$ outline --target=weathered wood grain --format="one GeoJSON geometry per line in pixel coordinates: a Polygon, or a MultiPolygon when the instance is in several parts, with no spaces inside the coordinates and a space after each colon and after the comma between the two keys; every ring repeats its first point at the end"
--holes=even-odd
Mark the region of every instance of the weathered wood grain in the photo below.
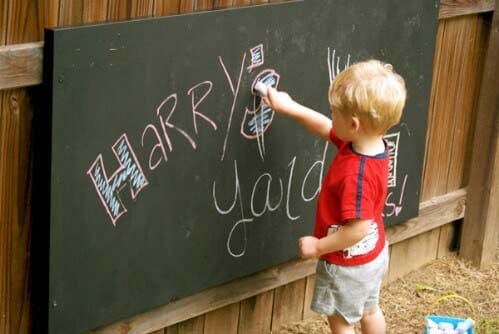
{"type": "Polygon", "coordinates": [[[304,278],[314,272],[315,266],[315,261],[300,261],[288,263],[256,274],[242,279],[233,281],[224,285],[203,291],[197,294],[163,306],[151,311],[111,325],[96,330],[91,333],[108,334],[109,333],[132,334],[145,333],[167,327],[191,318],[243,300],[284,285],[304,278]]]}
{"type": "Polygon", "coordinates": [[[232,334],[238,334],[238,321],[239,317],[240,303],[234,303],[219,309],[210,312],[205,315],[204,334],[217,334],[221,333],[232,334]]]}
{"type": "Polygon", "coordinates": [[[494,11],[495,7],[494,0],[441,0],[440,4],[439,17],[441,19],[465,15],[481,13],[483,12],[494,11]]]}
{"type": "Polygon", "coordinates": [[[214,0],[214,8],[216,9],[232,7],[233,3],[233,0],[214,0]]]}
{"type": "Polygon", "coordinates": [[[391,246],[390,261],[388,276],[388,281],[390,282],[397,279],[414,270],[436,259],[440,232],[439,229],[434,229],[426,233],[420,234],[410,239],[406,240],[402,243],[395,244],[391,246]]]}
{"type": "Polygon", "coordinates": [[[108,0],[107,20],[110,21],[115,21],[124,20],[128,18],[129,14],[129,6],[127,1],[123,0],[108,0]]]}
{"type": "Polygon", "coordinates": [[[306,277],[297,281],[294,281],[283,286],[281,286],[275,289],[272,319],[272,331],[278,330],[283,325],[302,320],[303,318],[303,311],[305,296],[306,277]]]}
{"type": "Polygon", "coordinates": [[[388,241],[392,244],[398,243],[423,233],[437,228],[455,220],[463,218],[466,206],[466,192],[464,188],[438,197],[437,197],[421,203],[418,217],[411,219],[404,223],[396,225],[387,229],[386,233],[388,241]]]}
{"type": "Polygon", "coordinates": [[[241,305],[238,329],[238,333],[243,334],[251,334],[270,333],[271,329],[271,319],[274,291],[271,290],[255,296],[241,301],[241,305]]]}
{"type": "Polygon", "coordinates": [[[473,121],[473,109],[476,98],[476,89],[480,76],[480,67],[481,59],[477,50],[484,46],[481,40],[483,32],[483,19],[476,16],[464,16],[449,20],[441,21],[437,33],[437,42],[439,46],[436,50],[433,81],[429,115],[422,192],[422,201],[463,187],[466,177],[464,168],[470,147],[465,144],[470,140],[469,134],[473,121]]]}
{"type": "Polygon", "coordinates": [[[163,16],[177,14],[179,13],[179,8],[180,0],[156,0],[154,8],[154,15],[159,16],[163,16]]]}
{"type": "MultiPolygon", "coordinates": [[[[468,209],[464,220],[461,238],[461,247],[460,252],[462,256],[470,260],[476,265],[482,268],[496,262],[495,257],[499,232],[499,145],[498,135],[499,131],[498,101],[499,71],[498,61],[499,57],[499,16],[496,10],[493,16],[486,59],[477,110],[477,117],[472,150],[470,179],[468,188],[469,192],[468,209]]],[[[495,0],[497,5],[499,0],[495,0]]]]}
{"type": "Polygon", "coordinates": [[[154,0],[132,0],[131,3],[130,9],[129,18],[149,17],[153,15],[154,4],[154,0]]]}
{"type": "Polygon", "coordinates": [[[35,85],[39,84],[41,80],[42,74],[43,42],[36,42],[32,43],[18,44],[0,47],[0,90],[5,89],[35,85]]]}
{"type": "Polygon", "coordinates": [[[196,11],[204,11],[213,9],[213,0],[196,0],[196,11]]]}
{"type": "Polygon", "coordinates": [[[82,23],[94,23],[105,22],[107,19],[107,10],[108,4],[107,0],[86,0],[82,8],[83,12],[82,13],[82,23]]]}
{"type": "Polygon", "coordinates": [[[38,21],[39,19],[37,1],[16,0],[6,0],[8,10],[6,14],[6,35],[5,44],[16,44],[42,40],[43,36],[43,30],[40,30],[40,25],[38,21]]]}
{"type": "Polygon", "coordinates": [[[311,304],[313,296],[315,281],[315,275],[312,275],[307,277],[305,292],[305,296],[303,310],[303,319],[308,319],[319,318],[320,316],[321,315],[311,310],[311,304]]]}
{"type": "Polygon", "coordinates": [[[84,6],[83,0],[60,0],[59,15],[58,26],[78,25],[83,23],[83,4],[84,6]]]}
{"type": "Polygon", "coordinates": [[[27,89],[16,89],[1,92],[0,97],[0,314],[2,318],[0,322],[0,333],[29,333],[31,324],[30,295],[30,261],[29,261],[31,233],[30,218],[31,196],[30,139],[32,114],[27,89]]]}
{"type": "MultiPolygon", "coordinates": [[[[149,0],[130,2],[123,0],[92,0],[96,2],[83,3],[82,0],[45,0],[45,11],[51,13],[55,12],[59,1],[61,2],[60,7],[61,12],[58,20],[53,20],[54,14],[50,15],[51,20],[47,20],[47,26],[55,26],[56,21],[61,25],[76,25],[85,22],[100,22],[106,19],[111,21],[128,19],[128,18],[153,15],[158,16],[170,15],[195,11],[225,8],[235,6],[245,6],[250,4],[261,4],[271,2],[285,2],[281,0],[178,0],[149,0]],[[104,17],[105,9],[107,3],[107,13],[104,17]],[[101,12],[96,10],[101,7],[101,12]]],[[[32,56],[35,59],[25,60],[31,63],[40,63],[31,67],[31,73],[25,73],[21,76],[19,81],[7,81],[0,89],[12,88],[40,84],[42,79],[40,74],[36,69],[41,67],[42,60],[37,58],[37,52],[33,51],[32,56]]],[[[0,69],[2,68],[8,72],[15,72],[17,67],[23,66],[11,61],[4,64],[0,58],[0,69]]],[[[435,67],[440,73],[441,69],[439,67],[435,67]]],[[[466,14],[473,14],[473,11],[466,14]]],[[[44,22],[40,18],[39,22],[44,22]]],[[[5,33],[4,29],[1,33],[5,33]]]]}
{"type": "Polygon", "coordinates": [[[460,17],[449,21],[448,29],[451,27],[450,22],[454,23],[453,29],[458,31],[458,38],[462,41],[459,46],[459,56],[455,56],[456,64],[459,68],[457,82],[452,88],[454,89],[454,100],[453,105],[454,127],[451,140],[451,153],[448,170],[445,192],[450,192],[463,187],[466,185],[469,171],[467,167],[471,154],[472,145],[466,145],[471,142],[474,123],[475,107],[477,102],[479,85],[482,75],[482,66],[484,62],[484,51],[488,41],[483,37],[487,35],[487,20],[482,16],[474,15],[470,16],[460,17]]]}
{"type": "Polygon", "coordinates": [[[203,334],[204,330],[204,322],[205,316],[203,315],[198,317],[190,319],[164,329],[164,334],[203,334]]]}

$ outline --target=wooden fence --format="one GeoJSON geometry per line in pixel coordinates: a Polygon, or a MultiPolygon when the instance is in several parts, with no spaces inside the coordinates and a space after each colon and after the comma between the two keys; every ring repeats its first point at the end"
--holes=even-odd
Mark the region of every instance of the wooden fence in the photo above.
{"type": "MultiPolygon", "coordinates": [[[[422,192],[419,216],[387,230],[392,258],[387,283],[449,252],[451,243],[460,235],[460,253],[480,267],[493,262],[499,231],[497,134],[499,130],[497,112],[499,45],[499,29],[496,11],[499,0],[442,0],[434,64],[422,192]]],[[[40,84],[42,68],[43,28],[49,27],[128,19],[147,16],[158,16],[279,1],[253,0],[0,0],[0,333],[30,333],[34,316],[31,306],[31,268],[30,256],[32,229],[30,213],[32,180],[31,125],[33,109],[28,86],[40,84]]],[[[308,308],[314,277],[314,261],[295,261],[200,293],[95,331],[99,333],[268,333],[284,324],[313,316],[308,308]]]]}

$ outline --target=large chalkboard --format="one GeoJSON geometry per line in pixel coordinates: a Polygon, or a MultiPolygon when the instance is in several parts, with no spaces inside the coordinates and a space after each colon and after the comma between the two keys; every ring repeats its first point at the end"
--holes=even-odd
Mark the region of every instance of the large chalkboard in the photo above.
{"type": "Polygon", "coordinates": [[[310,135],[294,121],[275,114],[250,93],[253,83],[263,80],[284,90],[303,103],[328,115],[327,90],[332,77],[353,62],[373,58],[390,63],[406,79],[409,96],[403,119],[387,136],[392,161],[389,194],[384,215],[388,226],[417,215],[438,8],[436,1],[309,0],[160,18],[47,30],[45,50],[46,100],[48,125],[44,129],[49,154],[44,161],[47,191],[36,191],[46,200],[49,235],[48,321],[49,333],[80,333],[225,282],[298,258],[297,237],[313,233],[315,202],[323,177],[336,149],[310,135]]]}

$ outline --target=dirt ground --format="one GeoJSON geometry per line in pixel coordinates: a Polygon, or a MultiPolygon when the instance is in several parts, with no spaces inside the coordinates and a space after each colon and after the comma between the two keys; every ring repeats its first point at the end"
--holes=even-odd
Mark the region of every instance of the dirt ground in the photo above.
{"type": "MultiPolygon", "coordinates": [[[[432,304],[436,303],[433,307],[433,314],[465,318],[470,317],[476,319],[475,334],[499,334],[499,247],[496,252],[496,264],[484,270],[479,270],[464,261],[453,255],[433,262],[428,265],[397,280],[382,288],[381,295],[381,304],[387,323],[387,334],[420,334],[425,332],[425,316],[429,314],[432,304]],[[469,300],[477,312],[475,316],[472,307],[464,300],[457,298],[449,298],[438,301],[440,297],[451,294],[456,294],[469,300]]],[[[280,329],[276,334],[329,334],[326,318],[318,318],[291,324],[280,329]]],[[[356,328],[358,334],[360,330],[356,328]]]]}

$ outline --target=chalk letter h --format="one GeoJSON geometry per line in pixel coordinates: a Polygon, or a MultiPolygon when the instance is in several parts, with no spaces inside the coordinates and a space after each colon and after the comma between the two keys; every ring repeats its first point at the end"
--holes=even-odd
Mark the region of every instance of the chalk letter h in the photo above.
{"type": "Polygon", "coordinates": [[[87,172],[93,183],[101,201],[107,212],[113,224],[116,225],[116,221],[127,211],[120,199],[119,193],[125,187],[128,182],[132,198],[135,199],[137,195],[148,183],[143,173],[139,163],[127,138],[126,134],[123,134],[115,143],[112,147],[113,151],[120,163],[120,167],[116,170],[110,178],[107,177],[101,153],[96,159],[87,172]]]}

